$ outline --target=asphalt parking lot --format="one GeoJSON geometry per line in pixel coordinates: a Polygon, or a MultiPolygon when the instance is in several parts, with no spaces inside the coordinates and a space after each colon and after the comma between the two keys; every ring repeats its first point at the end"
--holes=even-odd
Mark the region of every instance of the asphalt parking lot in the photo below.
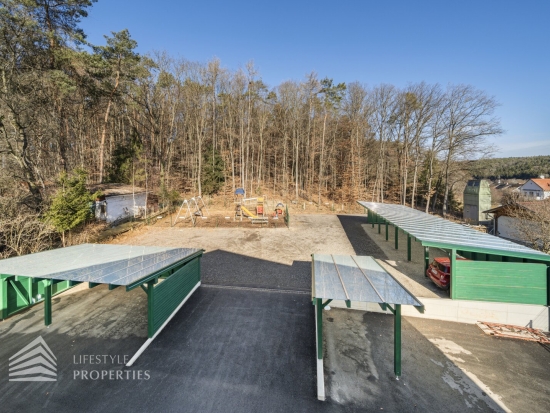
{"type": "MultiPolygon", "coordinates": [[[[146,339],[146,296],[139,288],[128,293],[121,289],[109,291],[105,286],[75,289],[54,298],[53,323],[48,329],[43,326],[42,303],[0,323],[0,406],[2,411],[118,412],[220,412],[301,412],[305,411],[342,412],[386,411],[395,412],[480,412],[491,411],[546,412],[550,403],[550,350],[538,344],[485,336],[477,326],[405,317],[403,321],[403,376],[398,382],[393,375],[393,318],[387,315],[350,310],[333,309],[324,313],[325,378],[328,398],[325,403],[316,399],[314,315],[310,297],[311,276],[304,233],[288,231],[274,234],[251,228],[235,238],[233,233],[193,233],[150,231],[140,235],[144,245],[183,244],[209,238],[211,243],[203,257],[202,276],[204,283],[182,308],[132,367],[126,368],[121,361],[132,356],[146,339]],[[8,382],[8,359],[37,336],[42,336],[57,358],[57,382],[8,382]],[[92,379],[93,371],[107,371],[105,379],[92,379]],[[110,356],[93,364],[84,356],[110,356]]],[[[305,233],[319,240],[316,252],[324,252],[334,244],[334,253],[355,253],[354,246],[337,218],[304,218],[305,233]]],[[[361,225],[362,216],[343,225],[361,225]]],[[[140,243],[139,234],[135,234],[134,243],[140,243]]]]}

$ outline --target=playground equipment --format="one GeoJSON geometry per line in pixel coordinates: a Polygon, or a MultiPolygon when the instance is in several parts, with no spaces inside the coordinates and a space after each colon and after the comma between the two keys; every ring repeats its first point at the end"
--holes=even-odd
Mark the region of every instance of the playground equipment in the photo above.
{"type": "Polygon", "coordinates": [[[241,203],[246,195],[244,188],[237,188],[235,191],[235,203],[241,203]]]}
{"type": "Polygon", "coordinates": [[[242,222],[243,214],[250,219],[252,223],[268,223],[268,218],[264,212],[264,197],[258,198],[243,198],[241,203],[237,204],[235,212],[235,218],[239,217],[242,222]],[[256,201],[256,215],[252,212],[246,207],[243,205],[250,201],[256,201]]]}
{"type": "Polygon", "coordinates": [[[275,209],[275,211],[273,215],[274,219],[278,219],[279,216],[283,216],[284,214],[284,204],[279,202],[276,206],[275,209]]]}
{"type": "Polygon", "coordinates": [[[209,213],[208,209],[201,196],[197,196],[189,199],[190,200],[184,199],[174,221],[174,226],[178,221],[178,219],[184,219],[191,218],[194,226],[197,219],[195,218],[199,216],[203,218],[203,219],[208,217],[209,213]],[[182,217],[181,215],[182,211],[186,211],[182,217]],[[206,214],[202,211],[205,210],[206,214]]]}

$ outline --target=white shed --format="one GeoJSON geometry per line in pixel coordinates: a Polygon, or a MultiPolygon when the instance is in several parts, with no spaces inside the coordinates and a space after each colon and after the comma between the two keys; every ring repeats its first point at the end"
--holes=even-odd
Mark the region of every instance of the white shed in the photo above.
{"type": "Polygon", "coordinates": [[[503,205],[483,212],[493,214],[494,230],[494,235],[513,241],[521,243],[527,243],[528,241],[525,237],[525,233],[536,234],[543,232],[541,227],[543,221],[539,220],[542,213],[543,215],[545,210],[548,211],[548,201],[532,201],[513,204],[503,205]]]}
{"type": "Polygon", "coordinates": [[[109,223],[133,217],[141,217],[145,215],[147,200],[147,192],[145,189],[123,184],[101,184],[90,187],[91,192],[101,191],[103,196],[95,201],[95,213],[96,219],[105,221],[109,223]]]}

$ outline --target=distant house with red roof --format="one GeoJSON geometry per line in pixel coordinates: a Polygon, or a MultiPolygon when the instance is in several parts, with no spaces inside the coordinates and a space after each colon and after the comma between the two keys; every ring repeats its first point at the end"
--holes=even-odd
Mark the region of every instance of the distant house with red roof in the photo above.
{"type": "Polygon", "coordinates": [[[526,198],[531,198],[537,200],[541,200],[546,199],[550,197],[550,179],[544,179],[544,177],[536,178],[530,179],[524,184],[520,187],[520,191],[522,195],[526,198]]]}

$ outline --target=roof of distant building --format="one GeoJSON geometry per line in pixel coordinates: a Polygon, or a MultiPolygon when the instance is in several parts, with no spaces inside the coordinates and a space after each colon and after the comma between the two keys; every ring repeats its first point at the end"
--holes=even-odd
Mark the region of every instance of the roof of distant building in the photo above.
{"type": "Polygon", "coordinates": [[[529,179],[532,181],[540,187],[545,191],[550,191],[550,179],[545,179],[536,178],[532,179],[529,179]]]}
{"type": "Polygon", "coordinates": [[[146,192],[146,189],[126,184],[116,183],[111,183],[107,184],[98,184],[89,186],[88,189],[92,192],[100,191],[107,197],[112,196],[127,195],[141,193],[146,192]]]}
{"type": "Polygon", "coordinates": [[[489,210],[483,211],[483,213],[496,213],[499,215],[506,215],[507,212],[516,211],[520,209],[526,210],[536,215],[543,215],[547,216],[550,211],[550,199],[546,199],[548,200],[519,202],[510,204],[501,205],[497,207],[493,208],[489,210]]]}

